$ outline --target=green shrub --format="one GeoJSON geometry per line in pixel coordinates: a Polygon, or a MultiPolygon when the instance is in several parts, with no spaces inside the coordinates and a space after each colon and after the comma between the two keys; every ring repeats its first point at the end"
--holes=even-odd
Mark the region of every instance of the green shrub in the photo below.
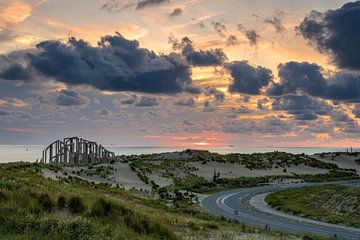
{"type": "Polygon", "coordinates": [[[96,217],[101,217],[108,216],[111,214],[113,206],[112,206],[111,202],[109,202],[105,200],[102,198],[101,198],[94,202],[94,203],[91,209],[90,215],[96,217]]]}
{"type": "Polygon", "coordinates": [[[80,197],[76,196],[73,196],[69,199],[68,206],[73,213],[80,213],[84,212],[85,208],[85,206],[82,201],[80,197]]]}
{"type": "Polygon", "coordinates": [[[38,199],[38,202],[40,206],[43,210],[47,212],[51,212],[53,207],[53,203],[51,199],[48,194],[41,194],[38,199]]]}
{"type": "Polygon", "coordinates": [[[7,199],[5,192],[6,191],[2,191],[0,188],[0,202],[8,200],[7,199]]]}
{"type": "Polygon", "coordinates": [[[64,208],[66,205],[66,198],[63,196],[59,196],[57,202],[57,206],[60,208],[64,208]]]}

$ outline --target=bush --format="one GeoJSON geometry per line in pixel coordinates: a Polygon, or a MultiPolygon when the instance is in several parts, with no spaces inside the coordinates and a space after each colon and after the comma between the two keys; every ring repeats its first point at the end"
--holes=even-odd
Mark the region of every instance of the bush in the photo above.
{"type": "Polygon", "coordinates": [[[57,202],[57,206],[60,208],[64,208],[66,205],[66,198],[63,196],[59,196],[57,202]]]}
{"type": "Polygon", "coordinates": [[[82,213],[85,209],[85,207],[80,197],[76,196],[72,196],[74,197],[71,197],[68,203],[68,206],[73,213],[82,213]]]}
{"type": "Polygon", "coordinates": [[[7,199],[5,192],[3,192],[0,188],[0,202],[8,200],[7,199]]]}
{"type": "Polygon", "coordinates": [[[96,217],[100,217],[109,216],[111,213],[113,208],[111,203],[101,198],[94,203],[91,209],[90,215],[96,217]]]}
{"type": "Polygon", "coordinates": [[[51,212],[53,207],[53,203],[51,199],[48,194],[41,194],[38,199],[38,202],[40,206],[43,210],[47,212],[51,212]]]}

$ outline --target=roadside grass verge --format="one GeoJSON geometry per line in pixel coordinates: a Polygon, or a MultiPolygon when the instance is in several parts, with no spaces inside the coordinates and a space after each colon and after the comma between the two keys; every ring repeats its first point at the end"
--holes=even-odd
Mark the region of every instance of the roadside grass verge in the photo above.
{"type": "Polygon", "coordinates": [[[279,210],[297,215],[336,224],[341,224],[354,227],[360,227],[360,187],[356,187],[343,185],[326,185],[322,186],[316,186],[284,190],[269,194],[266,198],[266,202],[271,206],[279,210]]]}

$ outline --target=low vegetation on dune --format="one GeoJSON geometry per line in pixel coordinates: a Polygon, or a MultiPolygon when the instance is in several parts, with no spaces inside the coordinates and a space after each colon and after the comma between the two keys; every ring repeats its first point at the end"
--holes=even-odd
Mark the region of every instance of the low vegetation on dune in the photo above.
{"type": "MultiPolygon", "coordinates": [[[[308,181],[315,182],[351,179],[359,178],[355,170],[339,168],[336,164],[324,162],[305,155],[288,154],[280,152],[257,154],[231,154],[223,155],[206,151],[188,150],[181,152],[127,156],[120,156],[115,163],[84,166],[60,166],[31,163],[16,163],[0,164],[0,236],[5,239],[144,239],[172,240],[179,239],[298,239],[297,237],[248,226],[240,223],[213,216],[200,207],[199,203],[204,194],[227,189],[271,184],[308,181]],[[279,168],[275,174],[266,175],[226,177],[215,169],[223,164],[232,170],[237,167],[248,172],[266,172],[279,168]],[[125,188],[114,180],[126,177],[137,179],[146,189],[136,188],[125,188]],[[298,174],[292,171],[292,167],[300,165],[323,170],[314,174],[298,174]],[[199,166],[215,166],[210,176],[206,178],[198,174],[199,166]],[[166,179],[166,184],[161,184],[155,180],[166,179]]],[[[314,196],[314,201],[321,202],[319,196],[314,196]]],[[[341,217],[336,218],[332,214],[332,218],[342,222],[341,217]]],[[[357,221],[348,224],[357,226],[357,221]]],[[[336,198],[331,201],[341,201],[336,198]]]]}
{"type": "Polygon", "coordinates": [[[356,171],[352,169],[341,169],[336,164],[323,162],[305,154],[293,154],[282,152],[277,152],[246,154],[227,154],[223,155],[203,150],[193,150],[189,149],[181,152],[128,156],[124,157],[130,163],[131,169],[137,173],[141,180],[152,185],[156,190],[160,187],[149,177],[154,173],[158,174],[162,177],[172,179],[173,184],[159,189],[162,193],[183,190],[191,191],[199,193],[204,193],[233,188],[246,187],[269,184],[276,182],[287,180],[297,182],[302,181],[315,182],[345,180],[359,178],[356,171]],[[212,179],[207,179],[196,174],[198,169],[191,164],[195,162],[200,162],[205,165],[211,162],[222,164],[230,163],[235,164],[234,169],[239,165],[243,166],[250,171],[261,170],[268,170],[280,168],[284,169],[281,174],[273,175],[267,175],[250,177],[246,176],[240,176],[232,178],[224,177],[214,168],[212,179]],[[311,167],[315,169],[326,169],[327,173],[307,174],[297,174],[291,172],[291,168],[299,165],[311,167]]]}
{"type": "Polygon", "coordinates": [[[70,175],[58,180],[45,179],[41,173],[44,168],[50,168],[55,171],[62,171],[58,166],[24,163],[0,164],[0,233],[1,239],[94,239],[164,239],[168,240],[185,239],[297,239],[297,237],[272,232],[269,230],[250,227],[240,223],[209,215],[198,204],[194,204],[178,195],[170,205],[167,201],[132,194],[121,189],[107,184],[93,184],[70,175]]]}
{"type": "Polygon", "coordinates": [[[338,224],[342,224],[359,228],[360,226],[360,187],[340,185],[325,185],[321,186],[315,186],[296,189],[290,189],[272,193],[266,197],[266,201],[273,207],[279,210],[331,223],[338,224]]]}

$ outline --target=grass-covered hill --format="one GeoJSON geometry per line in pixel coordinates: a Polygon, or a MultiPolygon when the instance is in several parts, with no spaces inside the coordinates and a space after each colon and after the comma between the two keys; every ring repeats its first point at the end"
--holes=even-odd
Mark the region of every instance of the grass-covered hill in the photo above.
{"type": "Polygon", "coordinates": [[[201,193],[222,190],[230,188],[246,187],[267,184],[283,182],[295,182],[304,181],[315,182],[339,180],[351,179],[359,177],[357,171],[351,168],[341,168],[335,163],[316,158],[303,154],[293,154],[282,152],[277,152],[246,154],[227,154],[223,155],[207,151],[189,150],[191,149],[180,152],[127,156],[122,157],[129,163],[132,170],[136,172],[140,179],[153,187],[162,191],[187,190],[201,193]],[[160,179],[170,179],[172,184],[166,185],[157,180],[160,179]]]}
{"type": "Polygon", "coordinates": [[[69,175],[61,179],[55,180],[43,177],[42,172],[45,168],[49,168],[53,171],[61,171],[61,167],[26,163],[11,163],[7,164],[0,164],[0,239],[62,239],[76,240],[87,239],[160,239],[168,240],[183,239],[298,239],[298,237],[285,235],[251,227],[245,225],[209,215],[199,206],[179,197],[171,203],[155,198],[148,198],[138,194],[133,194],[108,184],[94,184],[69,175]]]}
{"type": "Polygon", "coordinates": [[[283,211],[322,221],[338,224],[342,224],[359,228],[360,226],[360,187],[340,185],[325,185],[323,186],[319,186],[307,187],[299,189],[290,189],[272,193],[266,197],[266,201],[273,207],[283,211]]]}

